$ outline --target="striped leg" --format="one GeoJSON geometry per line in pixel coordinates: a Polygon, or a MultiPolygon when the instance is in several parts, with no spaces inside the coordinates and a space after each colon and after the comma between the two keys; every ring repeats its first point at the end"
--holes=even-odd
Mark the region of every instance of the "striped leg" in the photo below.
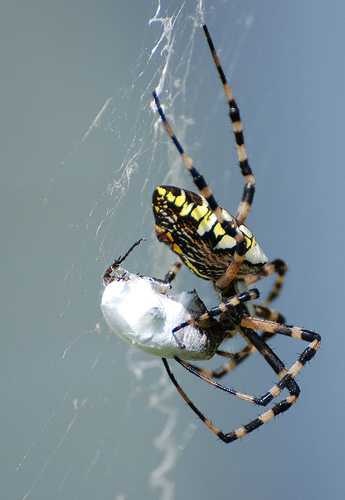
{"type": "Polygon", "coordinates": [[[256,349],[252,345],[248,344],[239,351],[232,353],[220,350],[216,350],[216,354],[229,359],[229,361],[223,364],[217,368],[210,370],[198,367],[194,365],[192,366],[195,370],[209,378],[218,379],[223,377],[235,369],[253,353],[256,349]]]}
{"type": "MultiPolygon", "coordinates": [[[[284,377],[287,373],[285,366],[269,347],[264,341],[276,334],[288,335],[305,340],[309,339],[308,335],[313,334],[317,340],[318,335],[308,331],[297,327],[291,328],[273,321],[260,318],[249,317],[242,318],[240,322],[241,330],[240,332],[247,342],[259,351],[274,370],[278,374],[280,378],[284,377]],[[260,337],[253,329],[256,329],[264,332],[264,335],[260,337]]],[[[235,307],[244,302],[257,298],[259,294],[257,289],[252,289],[232,297],[226,301],[195,318],[182,323],[173,329],[174,334],[179,330],[190,324],[198,324],[199,326],[205,321],[226,312],[228,310],[235,307]]],[[[273,314],[269,308],[265,309],[266,314],[273,314]]],[[[278,317],[282,317],[280,313],[276,313],[278,317]]],[[[319,345],[315,339],[318,349],[319,345]]],[[[305,351],[308,351],[308,346],[305,351]]]]}
{"type": "Polygon", "coordinates": [[[320,346],[321,338],[317,333],[294,326],[289,326],[277,323],[276,322],[254,317],[247,317],[241,320],[241,326],[247,329],[253,329],[287,336],[310,343],[299,356],[297,360],[283,376],[290,376],[293,380],[304,367],[307,361],[310,361],[315,355],[320,346]]]}
{"type": "Polygon", "coordinates": [[[240,323],[244,328],[242,333],[259,351],[265,358],[281,379],[279,383],[274,386],[259,398],[240,393],[234,389],[224,387],[219,384],[210,378],[208,373],[201,369],[179,359],[174,358],[187,370],[212,385],[217,387],[238,397],[259,405],[266,406],[273,398],[277,397],[286,386],[292,394],[298,392],[294,379],[302,369],[306,362],[311,360],[316,353],[320,345],[321,339],[319,335],[313,332],[296,327],[291,327],[274,322],[258,318],[246,317],[240,323]],[[285,368],[281,361],[265,343],[262,336],[260,338],[252,329],[254,328],[264,331],[267,336],[271,334],[281,334],[309,342],[309,344],[289,370],[285,368]]]}
{"type": "Polygon", "coordinates": [[[282,286],[284,282],[286,273],[288,269],[287,265],[282,259],[277,259],[264,265],[258,273],[254,274],[250,274],[246,275],[243,279],[246,284],[250,285],[265,277],[271,276],[273,273],[277,274],[277,277],[273,285],[272,289],[265,300],[265,304],[269,304],[278,297],[281,292],[282,286]]]}
{"type": "MultiPolygon", "coordinates": [[[[210,370],[193,365],[191,365],[195,371],[203,375],[208,378],[215,379],[220,379],[235,369],[239,365],[257,351],[257,350],[252,344],[248,343],[240,351],[233,353],[217,349],[216,354],[226,358],[230,358],[228,362],[223,364],[215,369],[210,370]]],[[[259,318],[262,318],[282,324],[285,324],[285,317],[279,312],[262,305],[258,305],[254,304],[253,306],[256,314],[259,318]]],[[[261,339],[266,341],[275,336],[275,333],[269,331],[261,333],[261,339]]]]}
{"type": "MultiPolygon", "coordinates": [[[[321,339],[318,334],[298,327],[279,324],[273,321],[258,318],[246,317],[241,321],[241,325],[247,330],[253,328],[264,331],[266,336],[277,334],[281,334],[309,342],[308,346],[301,354],[296,362],[291,366],[289,370],[279,368],[280,371],[281,381],[266,393],[259,398],[251,397],[238,392],[236,395],[236,390],[224,387],[212,380],[212,373],[185,362],[177,358],[175,358],[184,368],[210,384],[230,393],[235,395],[241,399],[245,399],[253,403],[265,406],[268,403],[275,397],[279,395],[282,389],[285,387],[287,380],[294,379],[304,367],[305,363],[313,358],[320,346],[321,339]]],[[[258,346],[259,350],[264,345],[262,335],[258,346]]],[[[279,358],[275,358],[280,362],[279,358]]],[[[225,355],[230,353],[224,353],[225,355]]]]}
{"type": "Polygon", "coordinates": [[[176,261],[171,267],[163,279],[164,282],[167,283],[171,283],[176,277],[182,266],[182,264],[180,261],[176,261]]]}
{"type": "Polygon", "coordinates": [[[190,173],[194,183],[200,193],[207,201],[217,220],[224,230],[230,236],[236,240],[236,245],[234,250],[233,259],[227,270],[223,277],[218,280],[217,285],[220,289],[228,287],[231,282],[235,279],[237,275],[247,249],[244,236],[239,229],[235,219],[229,221],[224,219],[222,210],[215,198],[211,189],[204,178],[194,166],[192,158],[186,154],[163,110],[156,92],[154,90],[153,95],[158,112],[162,121],[163,127],[177,149],[185,166],[190,173]]]}
{"type": "Polygon", "coordinates": [[[252,289],[235,295],[226,301],[221,303],[216,307],[212,308],[198,316],[192,319],[186,321],[173,328],[173,333],[175,333],[181,329],[189,325],[194,324],[199,324],[201,327],[203,322],[215,317],[231,309],[235,308],[239,305],[245,302],[257,299],[259,296],[259,291],[256,289],[252,289]]]}
{"type": "MultiPolygon", "coordinates": [[[[217,355],[229,358],[228,362],[213,370],[209,370],[193,365],[194,369],[209,378],[220,379],[235,369],[240,364],[247,359],[258,350],[251,344],[248,344],[239,351],[234,353],[219,350],[215,351],[217,355]]],[[[285,323],[285,317],[279,312],[262,305],[258,305],[254,304],[253,306],[256,314],[259,318],[263,318],[283,324],[285,323]]],[[[272,338],[276,334],[271,332],[264,332],[260,335],[262,340],[266,341],[272,338]]]]}
{"type": "Polygon", "coordinates": [[[255,178],[249,165],[248,158],[244,142],[243,127],[238,106],[233,96],[233,92],[231,87],[228,83],[220,62],[219,56],[216,51],[206,24],[202,26],[209,46],[214,63],[224,89],[225,96],[227,100],[229,108],[229,114],[235,139],[237,153],[239,164],[244,181],[244,187],[242,199],[239,205],[236,217],[238,224],[239,225],[244,223],[250,211],[254,196],[255,190],[255,178]]]}
{"type": "MultiPolygon", "coordinates": [[[[281,324],[285,324],[286,323],[285,318],[280,312],[270,308],[262,304],[254,304],[254,308],[256,316],[260,318],[266,319],[270,321],[273,321],[281,324]]],[[[266,332],[271,336],[275,335],[275,333],[272,333],[266,332]]]]}
{"type": "Polygon", "coordinates": [[[258,397],[243,393],[233,388],[222,385],[206,375],[204,371],[199,369],[195,366],[177,357],[173,358],[182,366],[188,371],[209,384],[230,394],[238,398],[257,405],[261,406],[265,406],[278,396],[285,387],[288,377],[283,377],[281,381],[274,385],[271,389],[267,391],[262,395],[258,397]]]}
{"type": "Polygon", "coordinates": [[[162,358],[163,363],[171,381],[175,386],[180,395],[194,412],[216,436],[226,443],[229,443],[241,438],[269,421],[274,417],[288,410],[296,401],[299,395],[299,389],[296,383],[296,389],[290,391],[290,395],[275,405],[270,409],[263,413],[258,417],[247,424],[236,429],[228,433],[225,433],[215,426],[211,420],[210,420],[198,409],[178,383],[173,373],[171,372],[170,367],[166,359],[162,358]]]}

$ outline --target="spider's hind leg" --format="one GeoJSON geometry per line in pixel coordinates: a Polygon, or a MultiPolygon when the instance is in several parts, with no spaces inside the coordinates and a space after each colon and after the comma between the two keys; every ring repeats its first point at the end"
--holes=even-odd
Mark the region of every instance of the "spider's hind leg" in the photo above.
{"type": "Polygon", "coordinates": [[[287,388],[291,394],[299,395],[299,388],[294,379],[298,372],[294,366],[287,370],[282,362],[279,358],[257,333],[248,328],[242,328],[241,333],[250,344],[259,351],[277,374],[281,380],[265,393],[258,397],[242,393],[232,388],[227,388],[216,382],[203,370],[177,357],[174,359],[187,370],[209,384],[221,389],[239,398],[261,406],[265,406],[278,396],[284,388],[287,388]]]}
{"type": "Polygon", "coordinates": [[[276,259],[263,265],[262,269],[258,273],[252,274],[248,274],[243,278],[244,282],[248,285],[255,283],[259,280],[272,275],[272,274],[276,274],[277,276],[273,284],[272,288],[263,304],[268,305],[273,301],[280,295],[283,284],[285,280],[285,276],[287,272],[288,268],[286,263],[281,259],[276,259]]]}
{"type": "Polygon", "coordinates": [[[212,421],[206,417],[192,401],[177,381],[166,359],[162,358],[163,363],[170,379],[175,386],[180,395],[197,416],[198,416],[213,433],[225,443],[229,443],[241,438],[269,421],[274,417],[286,411],[296,402],[299,395],[299,389],[296,383],[293,388],[289,388],[290,393],[291,394],[255,419],[251,421],[247,424],[236,429],[228,433],[224,433],[221,429],[214,425],[212,421]]]}
{"type": "MultiPolygon", "coordinates": [[[[274,309],[270,308],[263,304],[259,303],[260,304],[254,304],[253,306],[255,311],[255,315],[260,318],[276,322],[280,324],[284,324],[286,323],[285,318],[280,312],[274,309]]],[[[268,338],[273,336],[276,333],[268,332],[267,331],[268,338]]]]}

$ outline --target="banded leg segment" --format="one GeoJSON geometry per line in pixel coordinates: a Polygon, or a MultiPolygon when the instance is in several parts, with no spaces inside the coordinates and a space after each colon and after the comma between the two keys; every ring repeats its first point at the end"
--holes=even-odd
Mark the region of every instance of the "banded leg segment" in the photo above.
{"type": "Polygon", "coordinates": [[[310,343],[299,356],[295,363],[288,369],[284,376],[288,376],[294,379],[304,367],[307,361],[310,361],[315,355],[320,347],[321,339],[320,335],[314,332],[298,327],[285,325],[259,318],[251,317],[247,317],[241,320],[241,325],[245,330],[250,329],[256,329],[262,331],[283,335],[308,342],[310,343]]]}
{"type": "Polygon", "coordinates": [[[279,383],[274,385],[271,389],[267,391],[262,395],[258,397],[243,393],[234,388],[222,385],[206,375],[202,370],[188,362],[185,361],[177,357],[173,358],[182,366],[188,371],[209,384],[230,394],[242,400],[261,406],[265,406],[269,403],[276,397],[280,394],[281,391],[285,388],[287,377],[283,377],[279,383]]]}
{"type": "Polygon", "coordinates": [[[194,364],[193,366],[195,370],[209,378],[220,379],[235,369],[253,353],[256,349],[251,345],[247,343],[240,351],[232,353],[220,350],[217,350],[216,353],[220,356],[227,358],[230,360],[217,368],[210,370],[198,367],[194,364]]]}
{"type": "MultiPolygon", "coordinates": [[[[194,369],[209,378],[220,379],[235,369],[239,365],[258,350],[250,343],[248,343],[239,351],[234,353],[220,350],[215,351],[217,355],[229,358],[229,361],[214,369],[210,370],[193,365],[194,369]]],[[[284,324],[285,320],[284,316],[279,312],[269,308],[260,304],[258,305],[254,304],[253,306],[258,317],[284,324]]],[[[271,332],[263,332],[261,335],[261,339],[265,341],[269,340],[276,334],[271,332]]]]}
{"type": "MultiPolygon", "coordinates": [[[[213,370],[204,369],[193,365],[194,368],[201,373],[210,378],[220,379],[221,378],[235,369],[240,364],[258,350],[250,342],[239,351],[232,353],[227,351],[217,350],[216,353],[220,356],[229,358],[228,362],[213,370]]],[[[285,324],[285,317],[280,312],[259,304],[260,305],[255,304],[253,305],[256,315],[261,318],[276,322],[281,324],[285,324]]],[[[260,337],[265,342],[269,340],[276,335],[276,334],[271,331],[264,331],[260,337]]]]}
{"type": "Polygon", "coordinates": [[[186,154],[163,110],[157,93],[154,90],[153,95],[154,100],[164,128],[168,135],[178,151],[185,166],[192,176],[193,181],[199,192],[207,201],[218,222],[227,234],[236,240],[236,244],[232,261],[223,277],[218,280],[217,285],[220,288],[226,288],[236,277],[243,261],[247,250],[244,236],[239,229],[235,219],[230,220],[225,220],[222,210],[215,198],[211,189],[204,178],[194,166],[192,158],[186,154]]]}
{"type": "Polygon", "coordinates": [[[181,329],[189,325],[194,324],[198,324],[202,325],[202,322],[206,321],[228,311],[230,309],[236,308],[239,305],[245,302],[257,299],[259,296],[259,291],[256,289],[252,289],[235,295],[226,301],[221,303],[216,307],[210,309],[204,313],[192,319],[186,321],[180,324],[173,328],[173,333],[175,333],[181,329]]]}
{"type": "Polygon", "coordinates": [[[271,262],[265,264],[259,272],[255,274],[250,274],[246,275],[243,279],[246,284],[249,285],[256,283],[260,279],[271,276],[273,274],[277,274],[277,277],[273,284],[273,286],[267,297],[265,301],[265,305],[270,303],[274,300],[280,295],[283,284],[285,280],[285,276],[288,269],[287,264],[281,259],[276,259],[271,262]]]}
{"type": "MultiPolygon", "coordinates": [[[[267,319],[265,320],[273,321],[280,324],[285,324],[286,322],[285,317],[278,311],[268,307],[266,305],[260,304],[255,304],[253,305],[255,312],[256,316],[262,319],[267,319]]],[[[274,333],[270,333],[270,337],[276,334],[274,333]]]]}
{"type": "MultiPolygon", "coordinates": [[[[259,351],[266,361],[278,375],[280,379],[287,379],[287,386],[289,390],[297,391],[297,384],[293,379],[295,375],[287,371],[283,363],[273,351],[266,343],[265,340],[278,333],[304,339],[308,338],[303,336],[305,332],[309,332],[296,327],[293,330],[293,334],[289,334],[291,328],[274,322],[259,318],[255,318],[248,316],[240,320],[240,333],[245,338],[246,342],[259,351]],[[253,329],[257,329],[264,332],[264,336],[259,336],[253,329]]],[[[179,330],[190,324],[195,324],[200,325],[202,322],[226,312],[244,302],[257,298],[259,294],[257,289],[252,289],[232,297],[218,306],[213,308],[199,316],[182,323],[173,329],[174,334],[179,330]]],[[[283,385],[279,384],[273,388],[275,396],[279,394],[283,385]]],[[[318,334],[314,334],[316,339],[318,338],[318,334]]]]}
{"type": "Polygon", "coordinates": [[[244,186],[242,198],[237,211],[236,219],[239,225],[244,223],[250,211],[255,192],[255,178],[249,165],[247,153],[244,140],[243,127],[238,106],[234,98],[232,89],[227,80],[211,37],[206,25],[203,25],[203,29],[210,49],[211,54],[223,87],[225,95],[229,108],[229,115],[232,125],[236,146],[239,165],[244,181],[244,186]]]}

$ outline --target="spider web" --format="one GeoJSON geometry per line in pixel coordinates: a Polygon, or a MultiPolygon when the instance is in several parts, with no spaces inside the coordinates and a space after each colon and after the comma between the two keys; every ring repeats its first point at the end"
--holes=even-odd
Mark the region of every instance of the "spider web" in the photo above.
{"type": "MultiPolygon", "coordinates": [[[[212,65],[199,50],[203,43],[200,27],[205,15],[215,20],[215,5],[205,6],[201,0],[193,2],[158,2],[146,20],[145,41],[135,63],[130,68],[133,73],[132,81],[114,94],[106,97],[71,149],[61,161],[59,179],[53,179],[44,200],[48,204],[53,193],[57,190],[65,168],[70,167],[77,157],[87,154],[89,144],[102,135],[107,147],[117,148],[122,161],[108,172],[109,180],[105,188],[101,186],[79,222],[72,223],[72,230],[82,237],[88,236],[80,248],[81,258],[75,259],[64,271],[66,298],[59,310],[61,330],[75,330],[64,345],[56,365],[70,373],[76,363],[86,385],[75,379],[70,385],[66,382],[64,395],[54,407],[16,466],[28,476],[26,489],[21,500],[38,499],[52,475],[56,478],[54,494],[50,498],[91,498],[97,489],[97,481],[109,482],[109,489],[103,498],[122,500],[150,498],[173,500],[176,494],[172,473],[182,452],[193,438],[197,424],[192,417],[181,426],[178,418],[179,410],[175,398],[175,391],[162,370],[161,361],[121,345],[111,337],[99,314],[94,323],[86,313],[83,324],[70,323],[73,312],[90,292],[90,284],[86,282],[87,271],[81,262],[94,251],[97,267],[94,276],[94,290],[101,290],[100,274],[116,256],[125,251],[138,237],[144,236],[148,239],[124,265],[131,271],[161,277],[174,259],[165,247],[157,243],[153,235],[150,199],[153,187],[159,183],[185,185],[189,182],[176,152],[162,131],[157,114],[150,103],[152,89],[157,89],[167,114],[172,120],[179,138],[193,156],[202,157],[201,146],[208,138],[205,110],[201,110],[209,73],[213,85],[212,65]],[[74,469],[61,467],[60,451],[72,449],[94,417],[98,428],[86,449],[78,475],[74,469]],[[143,448],[141,417],[145,423],[152,422],[147,442],[156,449],[148,458],[139,452],[140,470],[135,463],[136,457],[126,456],[126,439],[139,440],[138,448],[143,448]],[[108,381],[102,389],[97,386],[87,389],[96,371],[108,381]],[[125,473],[126,465],[132,464],[136,485],[131,485],[125,473]],[[112,349],[120,349],[124,356],[122,362],[111,354],[112,349]],[[81,293],[78,299],[67,291],[76,285],[81,293]],[[32,471],[32,461],[37,457],[43,457],[37,469],[32,471]],[[81,367],[79,356],[85,356],[86,363],[81,367]],[[120,391],[114,401],[113,391],[120,391]],[[115,481],[110,480],[115,469],[115,481]],[[130,130],[124,138],[124,130],[130,130]]],[[[227,6],[237,12],[240,37],[232,37],[232,51],[224,54],[224,61],[230,70],[235,66],[253,20],[251,14],[230,2],[227,6]]],[[[210,296],[208,287],[188,275],[177,286],[184,288],[196,286],[210,296]]],[[[214,120],[223,104],[223,96],[218,92],[213,96],[214,106],[206,112],[214,120]]],[[[136,453],[136,446],[127,446],[131,453],[136,453]]],[[[223,33],[222,48],[229,34],[223,33]]]]}
{"type": "MultiPolygon", "coordinates": [[[[290,500],[293,495],[305,499],[344,498],[343,463],[344,406],[343,399],[343,293],[339,282],[343,268],[343,145],[344,74],[342,67],[344,40],[344,2],[259,2],[251,0],[159,0],[132,2],[117,0],[60,2],[3,0],[0,21],[2,74],[1,113],[2,216],[0,393],[1,397],[1,500],[117,500],[193,498],[290,500]],[[322,333],[323,343],[320,356],[303,371],[301,401],[290,412],[228,448],[212,436],[181,401],[162,371],[160,360],[130,349],[107,329],[101,314],[102,274],[111,261],[143,235],[148,239],[125,260],[128,270],[161,277],[175,257],[154,238],[150,196],[155,185],[166,182],[192,189],[192,184],[150,105],[152,89],[159,87],[161,100],[178,136],[214,190],[219,203],[234,213],[243,185],[238,169],[223,94],[198,22],[204,15],[241,110],[251,165],[258,181],[255,204],[248,223],[270,259],[280,257],[288,262],[290,272],[277,307],[290,322],[322,333]]],[[[225,397],[172,365],[178,381],[202,411],[226,432],[246,422],[260,412],[244,402],[225,397]]],[[[245,392],[258,394],[276,381],[273,373],[256,355],[224,381],[245,392]]],[[[216,305],[209,285],[184,269],[173,284],[179,291],[195,288],[207,305],[216,305]]],[[[302,344],[276,337],[271,346],[284,362],[294,361],[302,349],[302,344]]]]}

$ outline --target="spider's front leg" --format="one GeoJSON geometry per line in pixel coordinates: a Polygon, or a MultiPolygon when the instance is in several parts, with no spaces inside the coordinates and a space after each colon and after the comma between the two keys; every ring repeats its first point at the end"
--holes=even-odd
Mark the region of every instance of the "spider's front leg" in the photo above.
{"type": "Polygon", "coordinates": [[[223,69],[221,65],[219,56],[216,51],[212,38],[206,25],[204,23],[203,29],[211,54],[214,63],[221,81],[229,109],[229,116],[231,123],[236,145],[236,149],[239,165],[244,181],[243,195],[237,211],[236,218],[238,226],[244,223],[250,211],[252,205],[255,192],[255,178],[249,164],[244,138],[242,121],[240,115],[240,110],[234,97],[232,88],[228,82],[223,69]]]}

